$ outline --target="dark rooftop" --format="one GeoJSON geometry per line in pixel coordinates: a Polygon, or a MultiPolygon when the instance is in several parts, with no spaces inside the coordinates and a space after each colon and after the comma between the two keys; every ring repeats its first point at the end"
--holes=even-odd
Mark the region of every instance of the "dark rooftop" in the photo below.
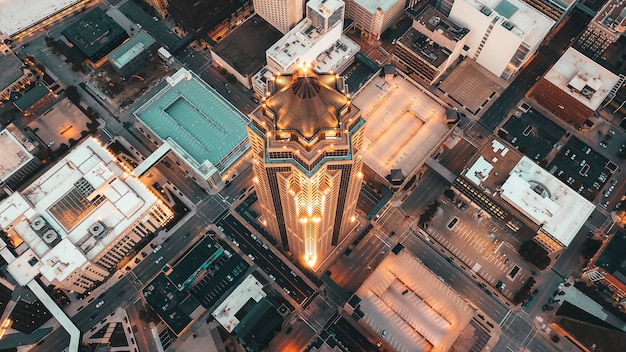
{"type": "Polygon", "coordinates": [[[124,29],[118,24],[101,9],[96,7],[79,21],[65,29],[62,34],[84,54],[93,61],[97,61],[106,55],[109,52],[98,55],[100,51],[112,45],[112,43],[119,41],[110,49],[113,49],[128,37],[124,29]]]}
{"type": "Polygon", "coordinates": [[[173,283],[169,280],[165,274],[161,273],[143,288],[143,294],[147,302],[177,336],[192,322],[189,311],[191,312],[201,305],[187,292],[180,292],[173,283]]]}
{"type": "Polygon", "coordinates": [[[270,341],[274,334],[274,331],[279,329],[283,319],[278,312],[275,304],[266,298],[260,301],[241,319],[239,324],[235,327],[234,331],[245,344],[252,349],[260,351],[270,341]]]}
{"type": "Polygon", "coordinates": [[[12,53],[4,54],[0,53],[0,72],[3,72],[0,75],[0,90],[2,90],[9,86],[19,79],[23,74],[23,70],[21,67],[23,64],[17,56],[12,53]]]}
{"type": "Polygon", "coordinates": [[[30,107],[36,102],[50,92],[45,86],[40,85],[36,85],[17,100],[14,103],[20,111],[24,111],[30,107]]]}
{"type": "Polygon", "coordinates": [[[413,52],[420,57],[426,62],[430,63],[433,67],[438,68],[442,63],[446,61],[451,53],[448,49],[439,45],[425,35],[421,33],[414,28],[410,27],[397,41],[409,50],[413,52]]]}
{"type": "Polygon", "coordinates": [[[172,271],[168,274],[168,278],[179,290],[183,289],[194,280],[201,271],[206,269],[212,262],[224,252],[223,248],[216,243],[211,237],[207,235],[194,246],[186,251],[177,261],[172,264],[172,271]]]}
{"type": "Polygon", "coordinates": [[[238,72],[244,76],[251,76],[257,72],[265,65],[266,59],[266,50],[268,49],[282,37],[282,33],[277,30],[258,15],[254,15],[217,44],[212,50],[238,72]]]}
{"type": "Polygon", "coordinates": [[[566,301],[565,301],[556,313],[554,321],[557,324],[588,349],[597,352],[601,352],[620,351],[626,343],[626,333],[618,329],[581,309],[566,301]]]}
{"type": "Polygon", "coordinates": [[[458,41],[464,37],[470,31],[466,28],[460,27],[449,19],[443,14],[430,5],[424,6],[421,10],[418,6],[423,4],[419,3],[413,8],[407,9],[407,13],[417,22],[433,33],[437,32],[449,40],[454,41],[458,41]]]}
{"type": "Polygon", "coordinates": [[[626,231],[620,229],[615,234],[598,258],[594,264],[611,274],[625,284],[626,284],[626,231]]]}

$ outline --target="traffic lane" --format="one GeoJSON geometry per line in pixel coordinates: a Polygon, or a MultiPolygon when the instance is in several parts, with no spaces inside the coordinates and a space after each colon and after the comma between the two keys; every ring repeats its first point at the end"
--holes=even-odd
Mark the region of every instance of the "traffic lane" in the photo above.
{"type": "Polygon", "coordinates": [[[472,272],[467,268],[463,274],[458,275],[459,269],[452,264],[448,262],[446,258],[416,235],[409,236],[401,243],[408,249],[432,271],[437,275],[445,279],[444,281],[448,284],[464,297],[473,303],[497,323],[504,319],[509,310],[506,306],[492,296],[486,294],[478,284],[468,277],[472,272]]]}
{"type": "Polygon", "coordinates": [[[332,325],[330,329],[334,331],[337,338],[343,342],[350,351],[356,351],[369,352],[377,350],[377,347],[373,344],[362,334],[348,322],[345,318],[341,317],[340,319],[336,321],[334,325],[332,325]]]}
{"type": "Polygon", "coordinates": [[[297,278],[292,275],[290,269],[286,267],[283,263],[268,250],[266,251],[256,241],[251,238],[249,233],[243,225],[239,223],[231,215],[217,224],[223,227],[225,232],[232,235],[238,241],[240,249],[246,254],[251,254],[255,257],[254,262],[265,271],[266,270],[277,278],[279,277],[286,283],[285,287],[290,291],[289,295],[301,304],[308,296],[314,292],[308,285],[304,285],[300,278],[300,283],[294,282],[297,278]]]}

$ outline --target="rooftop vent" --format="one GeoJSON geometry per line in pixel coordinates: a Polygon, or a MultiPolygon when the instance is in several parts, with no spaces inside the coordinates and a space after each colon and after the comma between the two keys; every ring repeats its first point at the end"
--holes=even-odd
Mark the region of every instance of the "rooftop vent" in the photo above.
{"type": "Polygon", "coordinates": [[[48,230],[47,232],[42,235],[43,240],[48,244],[52,244],[58,237],[58,234],[53,230],[48,230]]]}
{"type": "Polygon", "coordinates": [[[516,26],[513,23],[506,21],[502,23],[502,26],[508,30],[510,31],[516,26]]]}
{"type": "Polygon", "coordinates": [[[37,216],[30,224],[31,228],[36,231],[37,231],[41,230],[45,225],[46,227],[46,222],[41,216],[37,216]]]}
{"type": "Polygon", "coordinates": [[[89,227],[89,232],[92,236],[96,237],[100,236],[104,232],[105,228],[103,224],[99,222],[97,222],[95,223],[89,227]]]}

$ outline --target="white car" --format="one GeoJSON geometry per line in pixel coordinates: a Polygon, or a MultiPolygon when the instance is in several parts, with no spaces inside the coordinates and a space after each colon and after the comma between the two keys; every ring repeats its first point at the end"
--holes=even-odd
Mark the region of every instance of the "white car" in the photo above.
{"type": "Polygon", "coordinates": [[[163,256],[160,256],[155,262],[155,264],[158,264],[164,259],[163,256]]]}
{"type": "Polygon", "coordinates": [[[276,281],[276,277],[274,275],[270,274],[268,275],[271,280],[276,281]]]}
{"type": "Polygon", "coordinates": [[[96,305],[96,308],[100,308],[104,303],[104,301],[103,300],[99,301],[96,305]]]}
{"type": "Polygon", "coordinates": [[[255,258],[252,254],[248,254],[248,256],[253,262],[255,259],[255,258]]]}
{"type": "Polygon", "coordinates": [[[157,253],[162,247],[163,246],[159,245],[157,246],[153,249],[153,253],[157,253]]]}

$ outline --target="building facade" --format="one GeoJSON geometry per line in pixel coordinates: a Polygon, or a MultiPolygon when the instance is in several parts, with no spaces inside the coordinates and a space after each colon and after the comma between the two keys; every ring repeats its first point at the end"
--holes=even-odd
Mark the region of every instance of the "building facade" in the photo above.
{"type": "MultiPolygon", "coordinates": [[[[362,0],[346,0],[346,17],[353,19],[356,28],[360,30],[363,34],[370,36],[376,39],[380,39],[380,35],[396,21],[404,11],[407,1],[403,0],[386,0],[382,1],[362,0]]],[[[409,7],[418,1],[411,0],[409,7]]]]}
{"type": "Polygon", "coordinates": [[[626,30],[626,1],[609,0],[588,25],[586,29],[578,39],[574,46],[575,49],[594,59],[598,59],[611,44],[615,43],[626,30]]]}
{"type": "Polygon", "coordinates": [[[7,269],[21,286],[36,278],[41,278],[44,283],[56,285],[67,290],[82,293],[108,278],[116,270],[118,265],[140,240],[161,228],[173,218],[173,212],[135,177],[117,163],[117,159],[94,138],[88,138],[76,147],[64,158],[60,160],[24,190],[14,193],[0,203],[0,224],[2,245],[7,248],[0,253],[8,263],[7,269]]]}
{"type": "Polygon", "coordinates": [[[609,288],[613,294],[614,300],[621,303],[624,307],[626,304],[626,273],[625,266],[626,262],[623,256],[623,249],[626,244],[626,232],[622,228],[610,237],[604,240],[601,247],[589,262],[582,275],[583,279],[591,283],[609,288]]]}
{"type": "Polygon", "coordinates": [[[4,129],[0,131],[0,148],[3,152],[3,156],[0,160],[0,186],[5,192],[9,193],[21,186],[29,177],[39,170],[42,165],[41,159],[35,156],[39,152],[39,148],[33,143],[22,133],[18,127],[11,123],[4,129]]]}
{"type": "Polygon", "coordinates": [[[154,8],[161,18],[165,18],[168,14],[167,8],[168,6],[168,1],[166,0],[146,0],[146,2],[154,8]]]}
{"type": "Polygon", "coordinates": [[[141,30],[132,37],[108,55],[108,59],[112,66],[113,70],[123,77],[127,78],[144,66],[147,61],[152,57],[157,50],[158,45],[155,39],[148,34],[143,30],[141,30]]]}
{"type": "Polygon", "coordinates": [[[553,26],[555,21],[524,2],[520,0],[458,0],[453,3],[449,17],[454,23],[469,29],[467,43],[468,49],[468,56],[495,75],[503,79],[509,79],[531,58],[553,26]]]}
{"type": "Polygon", "coordinates": [[[362,180],[362,162],[361,148],[363,144],[365,120],[361,119],[360,110],[352,105],[343,78],[333,74],[319,74],[304,66],[291,74],[277,75],[268,82],[268,93],[262,105],[251,114],[251,121],[247,127],[253,156],[253,168],[255,176],[255,187],[262,210],[263,222],[268,231],[283,248],[294,254],[302,263],[315,270],[349,232],[349,227],[354,220],[354,213],[362,180]]]}
{"type": "Polygon", "coordinates": [[[393,53],[393,60],[396,65],[411,76],[428,85],[433,84],[459,57],[462,53],[466,53],[465,45],[468,29],[459,27],[430,5],[426,5],[418,12],[411,9],[406,10],[413,18],[413,25],[401,37],[396,40],[395,49],[393,53]]]}
{"type": "Polygon", "coordinates": [[[285,34],[304,18],[305,0],[255,0],[253,3],[255,12],[275,28],[284,34],[285,34]]]}

